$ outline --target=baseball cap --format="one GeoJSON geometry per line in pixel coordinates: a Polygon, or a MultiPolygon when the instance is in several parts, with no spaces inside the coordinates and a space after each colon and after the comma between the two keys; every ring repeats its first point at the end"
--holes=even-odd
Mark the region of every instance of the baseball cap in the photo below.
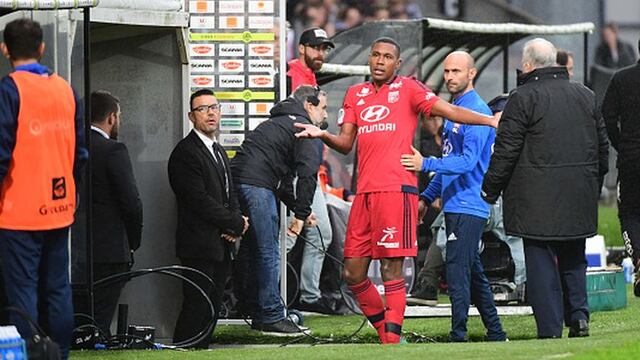
{"type": "Polygon", "coordinates": [[[336,48],[335,47],[334,43],[328,38],[327,34],[324,30],[320,28],[314,27],[315,28],[310,28],[306,30],[302,33],[300,37],[299,44],[303,45],[316,46],[324,44],[332,48],[336,48]]]}

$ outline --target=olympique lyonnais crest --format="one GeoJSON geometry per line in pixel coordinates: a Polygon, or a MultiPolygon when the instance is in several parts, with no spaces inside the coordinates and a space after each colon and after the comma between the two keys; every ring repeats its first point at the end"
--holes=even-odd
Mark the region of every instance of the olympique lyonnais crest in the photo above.
{"type": "Polygon", "coordinates": [[[395,103],[399,101],[400,96],[399,91],[393,91],[388,93],[388,103],[395,103]]]}

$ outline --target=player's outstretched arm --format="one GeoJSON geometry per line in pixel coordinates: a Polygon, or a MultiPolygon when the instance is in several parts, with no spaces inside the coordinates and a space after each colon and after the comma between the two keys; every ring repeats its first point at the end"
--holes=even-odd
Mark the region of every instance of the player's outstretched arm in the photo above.
{"type": "Polygon", "coordinates": [[[295,134],[296,137],[301,138],[319,138],[330,147],[344,154],[346,154],[350,152],[354,144],[357,132],[357,128],[354,124],[348,123],[342,124],[339,135],[332,134],[325,130],[322,130],[315,126],[310,124],[296,123],[293,125],[303,130],[295,134]]]}
{"type": "Polygon", "coordinates": [[[458,106],[448,103],[443,100],[438,100],[433,106],[431,110],[431,115],[441,116],[454,122],[472,125],[485,125],[495,127],[497,127],[500,118],[499,114],[493,116],[493,117],[484,115],[458,106]]]}

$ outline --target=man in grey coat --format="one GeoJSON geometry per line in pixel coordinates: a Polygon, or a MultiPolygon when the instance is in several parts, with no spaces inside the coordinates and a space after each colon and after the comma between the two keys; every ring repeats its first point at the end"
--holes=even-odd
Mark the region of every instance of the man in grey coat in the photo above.
{"type": "Polygon", "coordinates": [[[555,67],[556,49],[549,41],[539,38],[528,41],[524,46],[522,64],[524,72],[518,76],[518,87],[510,95],[499,125],[492,159],[482,187],[482,197],[493,204],[504,190],[504,221],[507,234],[524,238],[528,300],[533,309],[539,338],[561,338],[564,322],[570,328],[569,337],[588,336],[589,311],[587,302],[586,279],[585,239],[596,234],[599,189],[602,179],[607,170],[608,142],[604,125],[596,105],[593,92],[581,84],[570,81],[565,67],[555,67]]]}

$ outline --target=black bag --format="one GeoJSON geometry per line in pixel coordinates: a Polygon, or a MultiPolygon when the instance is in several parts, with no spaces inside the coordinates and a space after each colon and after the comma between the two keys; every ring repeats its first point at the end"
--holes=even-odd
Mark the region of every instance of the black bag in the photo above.
{"type": "Polygon", "coordinates": [[[28,323],[31,329],[32,335],[31,339],[26,339],[27,353],[27,358],[30,360],[61,360],[61,354],[59,346],[48,336],[44,332],[37,323],[34,322],[27,313],[20,309],[15,307],[8,307],[4,310],[18,314],[24,320],[28,323]]]}

